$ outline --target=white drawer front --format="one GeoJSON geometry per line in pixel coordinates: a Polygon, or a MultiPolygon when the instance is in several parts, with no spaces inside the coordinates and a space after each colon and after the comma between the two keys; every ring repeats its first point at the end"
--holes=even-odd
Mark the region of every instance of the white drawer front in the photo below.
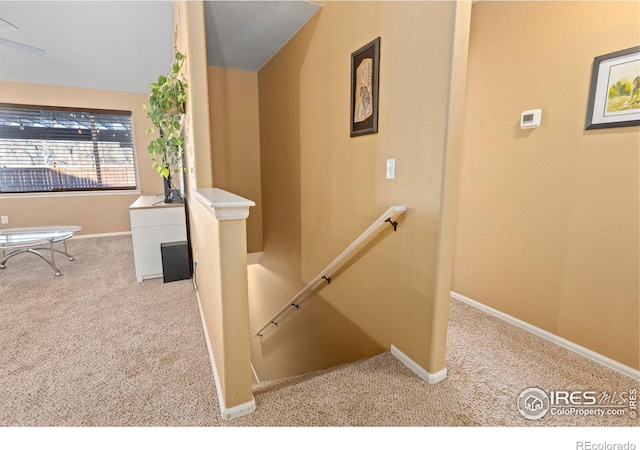
{"type": "Polygon", "coordinates": [[[131,227],[142,227],[185,224],[185,214],[184,207],[163,207],[165,208],[144,209],[130,210],[131,227]]]}

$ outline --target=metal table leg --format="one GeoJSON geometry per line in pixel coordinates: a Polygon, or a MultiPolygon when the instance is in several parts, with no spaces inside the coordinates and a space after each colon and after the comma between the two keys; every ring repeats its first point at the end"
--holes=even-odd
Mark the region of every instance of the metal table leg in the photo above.
{"type": "Polygon", "coordinates": [[[24,253],[31,253],[38,256],[49,264],[54,271],[56,276],[60,276],[61,272],[56,265],[56,252],[64,255],[70,261],[75,261],[74,257],[68,253],[67,240],[72,237],[74,232],[79,231],[81,227],[54,227],[50,230],[45,227],[36,227],[20,229],[0,230],[0,249],[3,255],[0,259],[0,269],[5,269],[7,261],[14,256],[24,253]],[[54,244],[62,241],[64,250],[54,248],[54,244]],[[51,255],[49,260],[45,256],[48,251],[51,255]]]}
{"type": "Polygon", "coordinates": [[[75,261],[75,259],[73,256],[66,252],[66,241],[64,241],[65,251],[60,250],[55,248],[51,249],[49,247],[45,248],[39,247],[41,248],[35,248],[32,250],[43,250],[56,252],[65,255],[69,261],[75,261]]]}
{"type": "Polygon", "coordinates": [[[40,253],[34,249],[28,248],[16,250],[8,254],[0,263],[0,269],[5,269],[7,260],[19,254],[26,253],[31,253],[37,255],[51,266],[55,273],[55,276],[60,276],[61,273],[55,264],[55,259],[52,251],[52,261],[50,261],[44,256],[40,253]]]}

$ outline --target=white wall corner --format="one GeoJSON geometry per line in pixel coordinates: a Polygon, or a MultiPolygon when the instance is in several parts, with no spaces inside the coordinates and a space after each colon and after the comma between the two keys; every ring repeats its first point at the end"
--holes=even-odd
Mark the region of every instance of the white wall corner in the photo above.
{"type": "Polygon", "coordinates": [[[447,371],[446,367],[435,373],[430,373],[419,365],[396,347],[391,344],[391,354],[394,356],[418,376],[422,379],[430,384],[434,384],[444,380],[447,375],[447,371]]]}
{"type": "Polygon", "coordinates": [[[199,294],[200,293],[196,292],[200,315],[210,360],[214,378],[218,400],[222,418],[225,420],[230,420],[252,413],[255,409],[255,399],[252,397],[250,401],[228,409],[225,404],[223,395],[221,390],[219,377],[214,355],[209,337],[206,323],[204,318],[202,306],[199,294]]]}
{"type": "Polygon", "coordinates": [[[495,309],[474,300],[461,294],[451,291],[450,294],[452,298],[467,304],[529,332],[594,361],[631,378],[640,382],[640,371],[611,359],[563,338],[495,309]]]}

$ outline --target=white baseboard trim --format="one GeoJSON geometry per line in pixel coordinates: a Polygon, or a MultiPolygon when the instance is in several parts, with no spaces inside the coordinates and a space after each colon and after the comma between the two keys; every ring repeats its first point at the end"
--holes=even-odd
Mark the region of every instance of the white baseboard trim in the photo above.
{"type": "Polygon", "coordinates": [[[253,397],[250,401],[228,409],[225,405],[214,355],[209,337],[206,323],[204,318],[201,300],[198,292],[196,292],[199,310],[209,356],[214,377],[216,389],[222,417],[225,420],[231,420],[251,413],[256,409],[255,400],[253,397]]]}
{"type": "Polygon", "coordinates": [[[263,252],[255,252],[253,253],[248,253],[247,256],[247,265],[249,265],[260,264],[262,256],[263,256],[263,252]]]}
{"type": "Polygon", "coordinates": [[[130,231],[126,231],[122,232],[115,232],[107,233],[93,234],[79,235],[75,235],[70,239],[78,239],[99,238],[106,237],[119,236],[130,235],[133,233],[130,231]]]}
{"type": "Polygon", "coordinates": [[[450,294],[453,299],[460,301],[483,311],[491,315],[545,339],[614,370],[635,380],[640,382],[640,371],[634,369],[579,345],[535,326],[509,315],[474,300],[461,294],[451,291],[450,294]]]}
{"type": "Polygon", "coordinates": [[[230,420],[247,415],[255,411],[256,407],[255,400],[253,397],[250,401],[245,403],[231,408],[228,408],[221,406],[222,418],[226,420],[230,420]]]}
{"type": "Polygon", "coordinates": [[[393,345],[391,345],[391,353],[401,362],[422,379],[426,381],[430,384],[434,384],[439,382],[445,379],[447,375],[447,369],[445,368],[441,370],[434,374],[430,373],[420,366],[414,361],[396,347],[393,345]]]}

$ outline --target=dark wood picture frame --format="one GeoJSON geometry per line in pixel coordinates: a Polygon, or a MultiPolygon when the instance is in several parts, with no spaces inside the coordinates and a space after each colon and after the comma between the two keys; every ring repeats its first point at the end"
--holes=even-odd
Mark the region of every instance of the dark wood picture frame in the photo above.
{"type": "Polygon", "coordinates": [[[632,126],[640,126],[640,46],[630,48],[595,57],[593,64],[585,130],[632,126]]]}
{"type": "Polygon", "coordinates": [[[359,136],[378,132],[379,79],[380,49],[380,36],[351,54],[351,86],[350,133],[351,137],[359,136]]]}

